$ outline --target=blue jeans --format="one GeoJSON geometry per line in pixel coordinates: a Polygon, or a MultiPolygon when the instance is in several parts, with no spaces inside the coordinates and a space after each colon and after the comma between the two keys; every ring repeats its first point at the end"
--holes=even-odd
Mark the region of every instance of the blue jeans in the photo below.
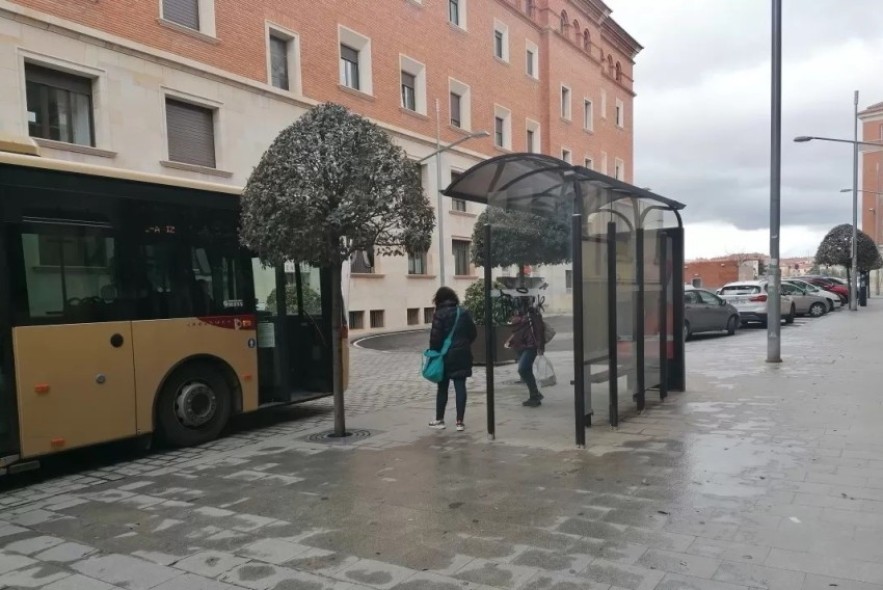
{"type": "Polygon", "coordinates": [[[456,400],[456,413],[458,422],[462,422],[464,417],[467,396],[465,378],[457,379],[450,379],[446,378],[438,384],[437,397],[436,420],[443,421],[448,398],[449,383],[453,380],[456,400]]]}
{"type": "Polygon", "coordinates": [[[519,375],[528,388],[530,398],[535,398],[539,396],[539,391],[533,371],[533,366],[538,354],[537,348],[528,348],[523,350],[519,353],[518,364],[518,371],[519,375]]]}

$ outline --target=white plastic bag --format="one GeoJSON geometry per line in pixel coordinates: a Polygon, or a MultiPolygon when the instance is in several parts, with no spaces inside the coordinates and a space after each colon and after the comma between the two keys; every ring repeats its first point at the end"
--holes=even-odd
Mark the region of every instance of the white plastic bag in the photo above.
{"type": "Polygon", "coordinates": [[[534,375],[538,385],[542,387],[550,387],[555,385],[557,381],[553,365],[545,356],[541,355],[536,358],[533,365],[534,375]]]}

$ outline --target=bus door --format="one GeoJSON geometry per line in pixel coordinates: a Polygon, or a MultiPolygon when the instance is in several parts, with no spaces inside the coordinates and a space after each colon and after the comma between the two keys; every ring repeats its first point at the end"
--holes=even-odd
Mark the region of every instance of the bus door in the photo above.
{"type": "Polygon", "coordinates": [[[330,325],[324,295],[327,289],[324,273],[306,266],[289,263],[277,268],[264,267],[256,257],[252,262],[257,308],[258,325],[257,331],[260,393],[261,403],[290,402],[318,397],[331,392],[330,325]]]}
{"type": "Polygon", "coordinates": [[[12,332],[22,457],[30,457],[136,435],[136,405],[132,330],[127,300],[120,279],[124,257],[119,252],[115,232],[109,223],[95,220],[21,216],[19,223],[7,227],[7,250],[14,326],[12,332]]]}
{"type": "MultiPolygon", "coordinates": [[[[15,455],[18,451],[16,406],[15,401],[15,384],[13,378],[12,342],[9,303],[9,297],[10,293],[8,280],[1,280],[0,285],[0,468],[4,467],[2,459],[15,455]]],[[[2,202],[0,202],[0,277],[9,277],[5,245],[6,241],[5,223],[2,222],[2,202]]]]}

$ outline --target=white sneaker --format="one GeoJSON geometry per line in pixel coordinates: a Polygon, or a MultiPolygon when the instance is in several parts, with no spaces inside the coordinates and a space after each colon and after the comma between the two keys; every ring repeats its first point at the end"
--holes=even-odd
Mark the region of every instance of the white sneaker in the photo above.
{"type": "Polygon", "coordinates": [[[465,427],[463,423],[462,422],[458,422],[456,425],[456,430],[461,432],[465,430],[465,427]]]}
{"type": "Polygon", "coordinates": [[[445,423],[443,420],[433,420],[428,424],[430,428],[439,429],[444,429],[446,428],[445,423]]]}

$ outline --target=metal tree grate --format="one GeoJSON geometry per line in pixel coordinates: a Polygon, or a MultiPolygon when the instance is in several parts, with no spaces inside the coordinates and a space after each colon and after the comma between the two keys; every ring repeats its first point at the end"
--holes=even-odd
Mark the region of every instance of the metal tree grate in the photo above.
{"type": "Polygon", "coordinates": [[[315,433],[308,436],[304,439],[311,442],[322,442],[326,443],[343,442],[361,440],[372,436],[373,432],[366,429],[357,429],[353,430],[348,430],[348,436],[344,437],[334,437],[334,431],[328,431],[319,433],[315,433]]]}

